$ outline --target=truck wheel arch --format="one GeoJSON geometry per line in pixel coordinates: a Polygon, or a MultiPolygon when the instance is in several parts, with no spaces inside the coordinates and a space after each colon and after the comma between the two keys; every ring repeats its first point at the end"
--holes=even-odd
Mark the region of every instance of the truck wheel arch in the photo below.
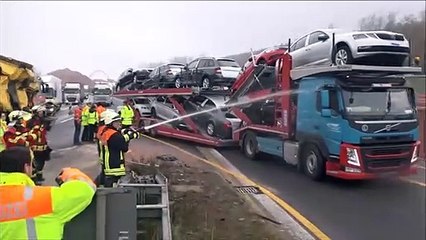
{"type": "Polygon", "coordinates": [[[318,148],[319,151],[322,156],[327,162],[329,155],[328,149],[323,138],[317,136],[311,135],[307,135],[305,136],[299,140],[300,144],[298,152],[299,163],[302,163],[302,164],[298,164],[298,170],[302,170],[303,168],[303,161],[302,162],[303,151],[305,147],[309,145],[313,145],[318,148]]]}

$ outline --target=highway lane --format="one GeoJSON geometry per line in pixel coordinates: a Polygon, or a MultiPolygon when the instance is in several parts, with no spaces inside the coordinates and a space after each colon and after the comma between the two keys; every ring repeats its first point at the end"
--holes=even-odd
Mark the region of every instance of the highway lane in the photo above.
{"type": "Polygon", "coordinates": [[[54,150],[56,150],[71,147],[73,146],[73,141],[74,127],[73,116],[68,115],[68,108],[64,107],[55,115],[56,120],[47,135],[49,146],[54,150]]]}
{"type": "MultiPolygon", "coordinates": [[[[219,151],[222,155],[235,165],[243,174],[265,186],[289,203],[333,239],[357,240],[396,239],[424,240],[426,231],[425,208],[426,196],[424,187],[419,185],[397,180],[384,180],[351,182],[328,178],[323,182],[314,182],[296,171],[294,167],[286,166],[278,159],[264,155],[257,161],[252,161],[246,158],[237,150],[228,149],[219,151]]],[[[418,175],[411,178],[425,182],[425,169],[420,169],[418,175]]]]}

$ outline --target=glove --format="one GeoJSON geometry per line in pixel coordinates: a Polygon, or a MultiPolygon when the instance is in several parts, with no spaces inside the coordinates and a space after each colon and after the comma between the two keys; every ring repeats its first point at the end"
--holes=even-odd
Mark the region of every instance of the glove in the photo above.
{"type": "Polygon", "coordinates": [[[55,182],[60,186],[64,183],[68,182],[69,181],[76,180],[83,181],[89,184],[92,188],[96,189],[96,187],[93,181],[85,174],[78,169],[74,168],[63,168],[59,174],[55,179],[55,182]]]}

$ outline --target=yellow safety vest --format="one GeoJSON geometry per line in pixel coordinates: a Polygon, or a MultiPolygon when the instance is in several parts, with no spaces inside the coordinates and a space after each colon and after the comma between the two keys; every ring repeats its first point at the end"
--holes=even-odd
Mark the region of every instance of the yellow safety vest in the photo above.
{"type": "Polygon", "coordinates": [[[96,111],[91,113],[89,112],[88,111],[87,118],[87,123],[90,124],[96,124],[98,121],[98,116],[96,111]]]}
{"type": "Polygon", "coordinates": [[[131,125],[133,124],[133,120],[134,114],[133,109],[129,106],[125,105],[121,110],[121,114],[122,122],[123,125],[131,125]]]}
{"type": "Polygon", "coordinates": [[[82,121],[81,122],[83,126],[85,126],[89,125],[88,121],[88,117],[89,109],[90,108],[87,107],[83,108],[81,117],[82,121]]]}

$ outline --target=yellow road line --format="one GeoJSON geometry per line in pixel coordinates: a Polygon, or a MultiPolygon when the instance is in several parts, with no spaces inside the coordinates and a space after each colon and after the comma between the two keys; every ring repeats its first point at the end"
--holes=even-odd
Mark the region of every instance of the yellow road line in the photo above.
{"type": "Polygon", "coordinates": [[[146,135],[142,135],[145,137],[163,144],[178,150],[205,163],[214,167],[237,178],[241,179],[246,181],[252,185],[258,187],[263,193],[269,197],[279,205],[291,215],[307,229],[317,238],[321,240],[330,240],[331,238],[329,237],[300,213],[294,208],[289,204],[282,199],[277,196],[267,189],[259,184],[256,183],[252,180],[248,178],[244,175],[230,171],[221,166],[217,164],[195,155],[179,147],[174,145],[154,138],[146,135]]]}
{"type": "Polygon", "coordinates": [[[415,180],[413,180],[405,178],[400,178],[401,180],[409,183],[418,185],[424,187],[426,187],[426,183],[417,181],[415,180]]]}

